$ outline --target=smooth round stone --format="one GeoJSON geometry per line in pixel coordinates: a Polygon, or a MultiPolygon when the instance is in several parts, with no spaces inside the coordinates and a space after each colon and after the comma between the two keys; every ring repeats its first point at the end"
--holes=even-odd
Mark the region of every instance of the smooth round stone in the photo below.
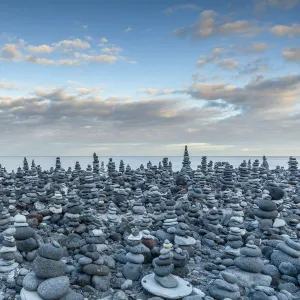
{"type": "Polygon", "coordinates": [[[16,240],[24,240],[29,238],[34,237],[35,233],[33,229],[32,228],[27,226],[28,227],[18,227],[16,230],[16,232],[14,236],[16,240]]]}
{"type": "Polygon", "coordinates": [[[53,244],[48,243],[40,246],[40,247],[37,251],[38,254],[42,257],[55,260],[58,261],[64,256],[64,252],[62,247],[59,247],[59,248],[53,245],[53,244]]]}
{"type": "Polygon", "coordinates": [[[218,288],[221,289],[231,292],[235,292],[239,291],[239,288],[237,284],[233,284],[229,283],[224,280],[218,279],[216,279],[213,284],[218,288]]]}
{"type": "Polygon", "coordinates": [[[237,279],[235,275],[225,271],[224,271],[220,273],[224,280],[228,282],[229,283],[233,284],[237,282],[237,279]]]}
{"type": "Polygon", "coordinates": [[[28,238],[30,239],[22,240],[16,240],[16,244],[19,251],[22,252],[30,252],[38,248],[38,246],[37,241],[33,238],[28,238]]]}
{"type": "Polygon", "coordinates": [[[42,282],[39,286],[37,290],[38,294],[45,300],[54,300],[59,299],[68,294],[69,290],[69,287],[70,283],[68,277],[64,276],[48,279],[42,282]]]}
{"type": "Polygon", "coordinates": [[[131,263],[127,262],[123,269],[123,273],[125,278],[127,279],[131,279],[131,280],[135,281],[139,280],[142,273],[142,265],[140,264],[131,263]]]}
{"type": "Polygon", "coordinates": [[[271,211],[264,211],[258,208],[259,209],[254,209],[253,212],[254,210],[254,215],[260,218],[265,219],[271,219],[275,218],[278,214],[278,211],[277,210],[271,211]]]}
{"type": "Polygon", "coordinates": [[[276,203],[270,200],[259,200],[258,203],[257,202],[259,208],[264,211],[272,211],[277,210],[277,208],[276,203]]]}
{"type": "Polygon", "coordinates": [[[158,276],[163,277],[168,275],[172,273],[174,269],[174,265],[172,263],[171,265],[163,266],[156,266],[154,269],[154,273],[158,276]]]}
{"type": "Polygon", "coordinates": [[[179,283],[178,282],[174,276],[170,274],[170,275],[163,277],[162,277],[155,275],[154,277],[155,281],[161,285],[162,287],[167,288],[174,288],[178,287],[179,283]]]}
{"type": "Polygon", "coordinates": [[[239,257],[234,260],[234,265],[241,270],[253,273],[261,273],[262,270],[264,265],[263,261],[260,258],[256,257],[239,257]]]}
{"type": "Polygon", "coordinates": [[[81,265],[85,265],[90,264],[94,261],[90,258],[86,257],[81,257],[78,261],[78,263],[81,265]]]}
{"type": "Polygon", "coordinates": [[[294,258],[299,258],[300,256],[300,252],[296,250],[295,250],[287,245],[286,243],[279,243],[276,248],[277,249],[294,258]]]}
{"type": "Polygon", "coordinates": [[[23,282],[23,286],[26,290],[31,291],[37,291],[38,286],[39,286],[42,281],[42,280],[37,277],[34,272],[30,272],[24,277],[23,282]]]}
{"type": "Polygon", "coordinates": [[[33,264],[33,269],[35,273],[39,278],[46,279],[50,278],[57,277],[64,275],[66,271],[66,265],[61,261],[55,261],[38,256],[34,259],[33,264]]]}
{"type": "Polygon", "coordinates": [[[133,254],[129,252],[126,254],[126,258],[128,262],[139,264],[143,263],[144,259],[144,255],[142,254],[133,254]]]}
{"type": "Polygon", "coordinates": [[[279,266],[278,268],[282,274],[288,275],[291,276],[296,276],[297,274],[298,273],[296,268],[292,263],[288,262],[282,262],[279,266]]]}
{"type": "Polygon", "coordinates": [[[103,265],[92,264],[88,264],[88,265],[83,266],[83,272],[89,275],[93,275],[102,276],[108,275],[110,273],[110,269],[107,266],[103,265]]]}
{"type": "Polygon", "coordinates": [[[298,243],[289,238],[285,238],[285,243],[289,246],[295,250],[300,251],[300,243],[298,243]]]}
{"type": "Polygon", "coordinates": [[[253,247],[249,248],[251,247],[245,247],[241,248],[240,253],[243,255],[251,257],[257,257],[262,255],[260,254],[262,254],[260,249],[259,248],[255,246],[253,249],[253,247]]]}
{"type": "Polygon", "coordinates": [[[180,299],[191,294],[193,289],[191,284],[180,278],[181,277],[174,276],[178,282],[178,287],[174,288],[165,288],[155,281],[154,276],[156,276],[152,273],[148,275],[147,275],[143,278],[141,282],[144,289],[148,291],[150,294],[161,297],[165,299],[170,299],[174,300],[176,299],[180,299]]]}

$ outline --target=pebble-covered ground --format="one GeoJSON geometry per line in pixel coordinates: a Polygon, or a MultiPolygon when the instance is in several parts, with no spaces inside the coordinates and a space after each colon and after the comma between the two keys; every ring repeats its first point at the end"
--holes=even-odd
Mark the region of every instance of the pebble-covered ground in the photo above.
{"type": "Polygon", "coordinates": [[[173,172],[171,162],[165,157],[157,167],[150,163],[135,170],[121,162],[118,168],[111,158],[105,166],[95,153],[86,171],[81,169],[80,162],[66,170],[62,169],[60,158],[56,158],[55,166],[49,170],[45,170],[24,158],[23,167],[9,173],[0,165],[0,300],[78,300],[91,299],[124,300],[128,299],[141,300],[181,299],[186,300],[240,299],[255,300],[285,300],[300,299],[300,245],[299,241],[300,219],[300,175],[296,159],[290,156],[287,169],[279,167],[271,171],[266,157],[253,161],[241,161],[241,165],[235,169],[227,162],[208,162],[205,155],[196,170],[192,169],[187,147],[185,147],[181,171],[173,172]]]}

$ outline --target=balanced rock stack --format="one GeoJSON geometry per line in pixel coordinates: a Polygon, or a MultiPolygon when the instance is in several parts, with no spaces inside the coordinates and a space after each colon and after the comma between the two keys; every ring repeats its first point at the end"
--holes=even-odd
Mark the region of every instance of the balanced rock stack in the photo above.
{"type": "Polygon", "coordinates": [[[15,272],[16,268],[18,267],[18,263],[15,262],[15,253],[17,250],[15,241],[14,236],[16,232],[15,228],[12,227],[7,229],[3,232],[3,237],[2,246],[0,246],[0,279],[5,278],[10,276],[14,277],[16,275],[15,272]]]}
{"type": "Polygon", "coordinates": [[[237,282],[237,277],[234,275],[225,271],[224,271],[220,273],[220,278],[215,280],[209,285],[208,289],[210,296],[211,296],[215,299],[220,300],[229,299],[236,300],[241,299],[241,295],[239,291],[239,287],[236,282],[237,282]]]}
{"type": "Polygon", "coordinates": [[[192,292],[192,286],[187,282],[181,278],[172,274],[174,269],[173,258],[173,245],[167,240],[163,243],[163,248],[161,249],[159,257],[155,258],[152,263],[154,267],[154,273],[149,274],[142,278],[142,284],[143,288],[153,295],[167,299],[180,299],[191,294],[192,292]]]}
{"type": "Polygon", "coordinates": [[[276,217],[278,214],[277,206],[275,202],[271,200],[271,196],[267,196],[262,199],[258,200],[256,204],[253,208],[253,212],[255,216],[255,218],[259,221],[260,229],[264,231],[268,228],[270,228],[273,226],[273,222],[276,217]]]}
{"type": "Polygon", "coordinates": [[[179,223],[176,229],[176,234],[174,240],[175,245],[176,245],[185,250],[189,253],[189,256],[193,256],[194,254],[194,245],[196,244],[196,240],[191,235],[192,233],[189,227],[186,223],[179,223]]]}
{"type": "Polygon", "coordinates": [[[111,201],[108,208],[107,219],[108,221],[111,226],[113,226],[117,224],[118,222],[117,209],[114,203],[112,202],[111,201]]]}
{"type": "Polygon", "coordinates": [[[80,250],[81,256],[78,261],[81,267],[82,271],[86,276],[79,275],[78,281],[80,285],[90,284],[95,288],[103,292],[107,291],[110,287],[110,282],[111,276],[110,269],[104,264],[104,260],[100,256],[97,250],[97,246],[93,243],[82,246],[80,250]]]}
{"type": "Polygon", "coordinates": [[[26,221],[26,217],[23,215],[17,214],[14,219],[14,227],[16,228],[16,232],[14,236],[16,240],[17,249],[21,252],[23,252],[27,253],[32,251],[38,248],[38,245],[37,241],[35,237],[35,233],[34,229],[31,228],[26,221]]]}
{"type": "Polygon", "coordinates": [[[262,254],[261,250],[256,246],[252,240],[249,240],[246,245],[246,247],[241,248],[240,253],[242,255],[234,260],[234,264],[238,269],[229,269],[228,272],[231,272],[237,276],[238,280],[238,284],[245,287],[250,287],[253,285],[258,285],[270,286],[272,279],[271,277],[267,275],[261,274],[262,270],[263,270],[264,264],[261,258],[262,254]]]}
{"type": "Polygon", "coordinates": [[[4,207],[2,203],[0,203],[0,233],[7,229],[11,222],[11,218],[9,213],[7,209],[4,207]]]}
{"type": "Polygon", "coordinates": [[[66,264],[60,260],[64,255],[64,251],[58,242],[54,241],[51,243],[43,244],[37,251],[38,254],[33,263],[33,271],[26,275],[23,280],[23,288],[21,291],[21,300],[53,300],[65,298],[63,299],[74,299],[83,300],[84,297],[70,290],[70,283],[68,277],[64,275],[66,271],[66,264]]]}
{"type": "Polygon", "coordinates": [[[126,259],[127,262],[123,269],[123,273],[126,279],[130,279],[135,281],[139,280],[142,274],[142,264],[144,261],[144,254],[150,253],[150,249],[145,246],[145,245],[141,243],[142,236],[143,235],[136,230],[133,230],[132,234],[128,236],[127,241],[126,252],[127,250],[126,259]]]}
{"type": "Polygon", "coordinates": [[[294,241],[290,238],[289,237],[285,237],[284,242],[279,243],[276,247],[271,256],[271,261],[274,266],[279,267],[281,263],[285,262],[289,262],[290,263],[295,267],[296,267],[298,274],[300,273],[300,243],[298,243],[294,241]]]}
{"type": "Polygon", "coordinates": [[[243,241],[242,237],[244,233],[245,232],[241,229],[237,227],[230,227],[229,235],[227,237],[227,244],[225,248],[225,252],[229,257],[230,258],[235,258],[239,256],[240,256],[240,249],[243,245],[243,241]]]}
{"type": "Polygon", "coordinates": [[[69,194],[67,196],[68,202],[66,208],[66,212],[64,216],[65,222],[67,226],[72,227],[76,227],[79,225],[80,221],[80,214],[82,211],[83,207],[81,202],[75,191],[76,190],[71,190],[69,194]]]}

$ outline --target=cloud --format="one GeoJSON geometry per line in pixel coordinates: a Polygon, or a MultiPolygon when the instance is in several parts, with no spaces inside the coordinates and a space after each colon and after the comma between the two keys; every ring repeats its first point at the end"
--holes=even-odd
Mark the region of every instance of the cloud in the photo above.
{"type": "Polygon", "coordinates": [[[231,54],[231,53],[223,48],[218,47],[214,47],[209,55],[202,55],[200,60],[197,61],[197,66],[200,67],[204,66],[210,63],[217,63],[222,56],[226,55],[231,54]]]}
{"type": "Polygon", "coordinates": [[[88,25],[82,25],[83,30],[84,29],[87,29],[88,27],[88,25]]]}
{"type": "Polygon", "coordinates": [[[175,5],[171,7],[169,7],[163,11],[166,14],[171,14],[179,10],[183,10],[187,9],[194,10],[198,10],[201,8],[197,5],[193,4],[178,4],[180,5],[175,5]]]}
{"type": "Polygon", "coordinates": [[[60,48],[60,47],[69,49],[82,50],[90,49],[91,47],[89,43],[85,41],[83,41],[79,39],[76,39],[72,40],[63,40],[59,42],[56,44],[55,45],[56,48],[60,48]]]}
{"type": "Polygon", "coordinates": [[[247,45],[237,46],[235,48],[240,51],[244,53],[260,53],[265,51],[270,48],[270,47],[271,46],[264,42],[252,42],[251,45],[247,45]]]}
{"type": "Polygon", "coordinates": [[[184,38],[190,35],[193,39],[200,40],[212,37],[213,36],[222,35],[227,36],[236,34],[241,37],[252,37],[258,34],[262,29],[262,28],[258,26],[256,21],[240,20],[229,22],[225,22],[220,19],[217,13],[213,10],[203,10],[200,14],[198,21],[188,27],[176,29],[173,32],[177,37],[184,38]]]}
{"type": "Polygon", "coordinates": [[[138,92],[145,93],[151,95],[155,95],[158,91],[159,90],[151,88],[147,88],[145,89],[139,89],[138,92]]]}
{"type": "Polygon", "coordinates": [[[265,13],[269,7],[282,8],[288,10],[300,3],[299,0],[254,0],[254,11],[257,13],[265,13]]]}
{"type": "Polygon", "coordinates": [[[231,70],[235,69],[239,66],[239,62],[233,59],[229,58],[225,59],[224,59],[220,61],[219,61],[217,65],[222,68],[227,70],[231,70]]]}
{"type": "Polygon", "coordinates": [[[268,0],[268,4],[272,6],[274,6],[280,8],[290,9],[299,4],[300,3],[299,0],[268,0]]]}
{"type": "Polygon", "coordinates": [[[292,38],[298,35],[300,35],[300,25],[298,24],[292,24],[291,26],[281,25],[277,25],[272,27],[270,30],[272,33],[278,36],[283,36],[287,35],[290,38],[292,38]]]}
{"type": "Polygon", "coordinates": [[[26,61],[37,64],[42,65],[48,66],[53,65],[72,66],[78,66],[82,63],[77,59],[63,59],[55,60],[49,59],[39,58],[35,56],[26,56],[26,61]]]}
{"type": "Polygon", "coordinates": [[[269,68],[269,65],[266,59],[258,58],[256,58],[249,62],[245,65],[241,67],[239,72],[239,76],[244,75],[250,75],[250,74],[266,72],[269,68]]]}
{"type": "Polygon", "coordinates": [[[290,74],[290,75],[274,78],[258,80],[254,80],[245,85],[243,88],[232,85],[227,85],[223,83],[208,84],[198,83],[194,84],[185,92],[195,99],[200,99],[209,101],[221,99],[231,104],[244,107],[244,109],[249,108],[262,111],[277,107],[282,107],[287,104],[295,103],[300,94],[300,75],[290,74]]]}
{"type": "Polygon", "coordinates": [[[7,80],[2,80],[4,81],[0,81],[0,91],[1,89],[13,91],[14,90],[20,90],[24,88],[26,88],[26,86],[16,85],[16,84],[12,82],[8,82],[7,80]]]}
{"type": "Polygon", "coordinates": [[[98,94],[102,92],[102,89],[98,88],[94,88],[90,89],[86,88],[76,88],[76,92],[77,91],[79,95],[85,95],[94,94],[98,94]]]}
{"type": "Polygon", "coordinates": [[[104,37],[102,38],[101,38],[100,42],[103,43],[107,43],[108,41],[108,39],[104,37]]]}
{"type": "Polygon", "coordinates": [[[27,49],[29,52],[36,54],[48,54],[52,53],[55,49],[55,47],[52,47],[45,44],[38,46],[28,46],[27,49]]]}
{"type": "Polygon", "coordinates": [[[79,92],[75,90],[71,92],[62,87],[50,89],[39,88],[21,97],[16,97],[0,94],[0,124],[1,128],[0,143],[5,146],[0,149],[0,154],[20,155],[27,153],[33,155],[57,155],[88,155],[101,148],[102,155],[130,155],[133,150],[131,144],[138,144],[134,151],[140,155],[161,155],[162,151],[168,155],[181,155],[183,144],[190,144],[193,151],[209,151],[210,155],[220,153],[224,155],[239,155],[239,149],[252,149],[254,141],[260,151],[266,151],[271,155],[281,155],[278,149],[289,146],[278,146],[283,135],[286,144],[300,147],[297,137],[300,120],[297,107],[300,91],[300,75],[291,74],[284,76],[272,78],[257,77],[242,86],[219,82],[215,83],[195,83],[183,89],[171,90],[168,97],[158,98],[154,95],[149,99],[135,99],[122,95],[117,95],[103,98],[96,94],[79,92]],[[19,147],[15,147],[14,140],[18,140],[19,147]],[[28,132],[30,132],[30,142],[28,142],[28,132]],[[200,104],[195,106],[195,100],[200,104]]]}
{"type": "Polygon", "coordinates": [[[71,80],[66,81],[70,84],[79,85],[81,85],[81,83],[77,81],[71,80]]]}
{"type": "Polygon", "coordinates": [[[17,44],[6,44],[2,47],[1,52],[1,56],[5,59],[13,59],[17,58],[21,56],[21,52],[17,44]]]}
{"type": "Polygon", "coordinates": [[[287,61],[291,61],[296,62],[300,61],[300,47],[294,47],[292,48],[285,48],[282,50],[282,54],[287,61]]]}
{"type": "Polygon", "coordinates": [[[126,33],[130,32],[130,30],[131,32],[133,28],[129,26],[123,31],[126,33]]]}

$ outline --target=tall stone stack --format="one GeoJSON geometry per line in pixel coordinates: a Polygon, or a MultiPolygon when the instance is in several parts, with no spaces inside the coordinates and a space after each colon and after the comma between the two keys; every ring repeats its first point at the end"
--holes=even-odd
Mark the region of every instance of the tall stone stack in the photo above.
{"type": "Polygon", "coordinates": [[[269,171],[269,165],[266,157],[264,154],[263,159],[263,163],[262,164],[267,171],[269,171]]]}
{"type": "Polygon", "coordinates": [[[29,170],[29,165],[26,157],[24,157],[23,164],[23,170],[25,174],[27,174],[29,170]]]}
{"type": "Polygon", "coordinates": [[[120,160],[119,168],[119,172],[123,174],[125,171],[125,166],[123,160],[120,160]]]}
{"type": "Polygon", "coordinates": [[[23,280],[23,288],[20,295],[22,300],[46,300],[63,299],[61,298],[83,300],[83,297],[70,289],[70,284],[69,279],[66,275],[66,264],[60,260],[64,255],[64,251],[58,242],[54,241],[51,243],[44,244],[37,250],[37,255],[33,263],[33,271],[26,275],[23,280]]]}
{"type": "Polygon", "coordinates": [[[144,254],[150,253],[150,249],[145,246],[141,241],[142,237],[143,237],[141,233],[137,230],[133,230],[132,234],[128,236],[127,241],[126,252],[127,250],[126,259],[127,262],[123,269],[123,273],[126,279],[130,279],[135,281],[139,280],[142,274],[142,264],[144,261],[144,254]]]}
{"type": "Polygon", "coordinates": [[[2,246],[0,246],[0,279],[6,279],[10,277],[14,277],[17,275],[16,273],[18,265],[19,264],[15,262],[15,252],[17,251],[16,244],[14,237],[15,233],[16,233],[16,229],[12,227],[6,229],[3,233],[3,237],[2,246]]]}
{"type": "Polygon", "coordinates": [[[17,249],[21,252],[23,252],[27,253],[37,249],[38,248],[38,244],[36,238],[34,229],[31,228],[26,221],[26,217],[23,215],[17,214],[14,219],[14,227],[16,228],[16,232],[14,235],[16,242],[17,249]]]}
{"type": "Polygon", "coordinates": [[[223,174],[222,179],[221,177],[222,189],[224,190],[229,189],[233,189],[235,186],[233,179],[233,169],[231,165],[230,164],[226,164],[223,174]]]}
{"type": "Polygon", "coordinates": [[[288,163],[289,178],[289,183],[293,185],[296,185],[299,181],[300,180],[296,177],[299,175],[298,172],[298,163],[296,158],[292,157],[290,157],[288,163]]]}
{"type": "Polygon", "coordinates": [[[172,274],[174,269],[173,258],[173,245],[167,240],[163,243],[163,248],[161,249],[159,257],[155,258],[152,263],[154,267],[154,272],[143,277],[141,282],[144,289],[153,295],[161,297],[165,299],[180,299],[191,294],[192,292],[192,286],[181,278],[172,274]]]}
{"type": "Polygon", "coordinates": [[[168,157],[164,157],[162,161],[163,169],[168,171],[168,157]]]}
{"type": "Polygon", "coordinates": [[[93,156],[93,173],[95,174],[99,174],[100,167],[99,165],[99,161],[98,157],[96,153],[94,153],[93,156]]]}
{"type": "Polygon", "coordinates": [[[116,168],[115,167],[115,162],[113,162],[112,158],[109,158],[109,161],[107,165],[108,171],[108,176],[111,176],[114,171],[115,173],[116,168]]]}
{"type": "Polygon", "coordinates": [[[239,167],[239,171],[238,182],[244,187],[248,180],[249,173],[246,161],[244,160],[239,167]]]}
{"type": "Polygon", "coordinates": [[[8,228],[11,223],[11,217],[7,208],[0,202],[0,233],[4,231],[8,228]]]}
{"type": "Polygon", "coordinates": [[[206,175],[207,175],[207,156],[202,156],[201,167],[201,172],[206,175]]]}
{"type": "Polygon", "coordinates": [[[66,206],[66,211],[64,215],[65,226],[73,228],[78,226],[80,222],[80,213],[82,212],[83,208],[83,207],[82,203],[80,199],[77,195],[75,191],[76,190],[71,190],[69,194],[67,196],[68,202],[66,206]]]}
{"type": "Polygon", "coordinates": [[[187,175],[191,176],[192,174],[191,163],[190,159],[187,144],[185,147],[184,154],[183,158],[182,167],[185,168],[187,175]]]}

